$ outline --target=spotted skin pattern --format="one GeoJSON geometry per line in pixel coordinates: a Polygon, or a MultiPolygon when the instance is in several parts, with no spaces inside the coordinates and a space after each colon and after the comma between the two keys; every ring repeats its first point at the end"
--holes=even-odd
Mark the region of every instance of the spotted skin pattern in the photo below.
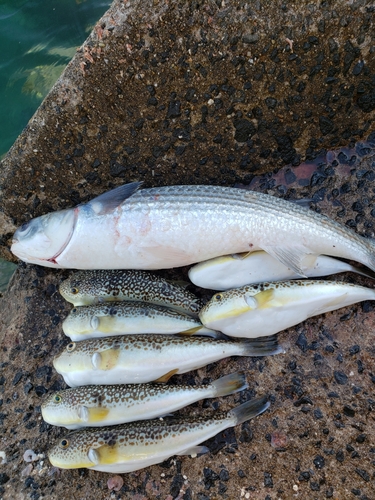
{"type": "Polygon", "coordinates": [[[220,378],[210,384],[194,385],[131,384],[127,385],[107,385],[85,386],[56,392],[47,396],[42,405],[42,413],[44,420],[53,425],[58,425],[73,429],[90,426],[103,426],[153,418],[172,412],[202,399],[229,395],[247,388],[246,376],[242,373],[235,373],[220,378]]]}
{"type": "Polygon", "coordinates": [[[66,383],[72,387],[83,385],[143,383],[159,380],[167,381],[169,377],[176,373],[183,373],[196,369],[223,358],[230,356],[259,356],[272,355],[282,352],[275,337],[245,340],[223,340],[206,337],[184,336],[156,334],[139,334],[100,338],[68,343],[65,350],[55,357],[53,363],[56,370],[63,376],[66,383]]]}
{"type": "Polygon", "coordinates": [[[78,341],[91,338],[121,334],[132,334],[153,333],[174,334],[182,332],[189,334],[207,334],[215,336],[215,333],[204,327],[199,320],[188,314],[154,304],[142,302],[108,302],[86,306],[82,306],[73,308],[63,323],[62,327],[65,334],[73,340],[78,341]]]}
{"type": "Polygon", "coordinates": [[[317,315],[322,314],[366,300],[375,300],[375,290],[354,284],[339,281],[307,280],[292,280],[284,282],[269,282],[253,285],[249,285],[214,294],[208,303],[200,310],[200,318],[203,324],[209,328],[218,330],[229,336],[251,338],[262,336],[272,335],[317,315]]]}
{"type": "Polygon", "coordinates": [[[49,452],[49,459],[53,466],[64,468],[76,468],[85,467],[106,472],[121,473],[134,471],[162,461],[176,454],[193,454],[209,451],[204,447],[197,446],[219,432],[255,417],[267,409],[269,405],[266,397],[260,397],[242,404],[227,413],[219,412],[207,415],[194,415],[128,423],[113,427],[89,428],[72,432],[59,441],[49,452]]]}
{"type": "Polygon", "coordinates": [[[91,271],[78,271],[60,285],[60,293],[66,300],[77,306],[94,304],[99,302],[116,301],[140,301],[169,307],[196,317],[203,303],[197,297],[180,286],[170,282],[161,277],[146,271],[130,270],[93,270],[91,271]]]}

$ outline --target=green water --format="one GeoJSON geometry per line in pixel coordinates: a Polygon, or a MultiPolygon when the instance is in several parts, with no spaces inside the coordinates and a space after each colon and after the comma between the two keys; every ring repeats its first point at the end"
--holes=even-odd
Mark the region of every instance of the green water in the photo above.
{"type": "MultiPolygon", "coordinates": [[[[2,119],[0,123],[0,157],[4,156],[25,126],[78,48],[87,37],[93,27],[110,5],[110,0],[0,0],[0,108],[2,119]]],[[[4,291],[14,268],[0,259],[0,291],[4,291]]]]}

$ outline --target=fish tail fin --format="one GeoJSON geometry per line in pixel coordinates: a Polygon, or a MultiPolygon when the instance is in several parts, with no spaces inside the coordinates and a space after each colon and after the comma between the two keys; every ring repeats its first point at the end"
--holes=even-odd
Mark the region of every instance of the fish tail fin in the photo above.
{"type": "Polygon", "coordinates": [[[228,395],[236,393],[249,387],[248,386],[244,372],[239,372],[230,374],[219,379],[214,381],[212,384],[215,387],[216,391],[215,397],[219,397],[228,395]]]}
{"type": "Polygon", "coordinates": [[[366,271],[363,269],[359,268],[355,266],[352,266],[352,267],[349,271],[353,272],[360,275],[368,278],[375,279],[375,272],[370,270],[366,271]]]}
{"type": "Polygon", "coordinates": [[[246,402],[235,408],[231,410],[227,415],[235,419],[235,424],[233,425],[238,425],[259,415],[265,411],[270,405],[268,400],[268,396],[263,396],[246,402]]]}
{"type": "Polygon", "coordinates": [[[373,238],[369,238],[365,240],[367,244],[368,252],[367,258],[367,262],[361,262],[366,265],[374,272],[375,272],[375,239],[373,238]]]}
{"type": "Polygon", "coordinates": [[[243,349],[242,355],[247,356],[265,356],[278,354],[284,352],[284,350],[279,344],[277,335],[270,335],[272,336],[267,336],[256,338],[247,339],[242,341],[241,342],[243,349]]]}

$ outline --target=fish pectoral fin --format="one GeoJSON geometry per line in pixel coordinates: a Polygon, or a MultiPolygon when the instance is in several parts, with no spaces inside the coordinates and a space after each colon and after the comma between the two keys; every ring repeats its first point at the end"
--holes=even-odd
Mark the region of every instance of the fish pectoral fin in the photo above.
{"type": "Polygon", "coordinates": [[[104,215],[112,212],[116,209],[136,192],[141,186],[142,182],[133,182],[118,187],[108,192],[102,194],[92,200],[85,205],[89,207],[93,210],[96,215],[104,215]]]}
{"type": "Polygon", "coordinates": [[[90,449],[88,455],[91,461],[93,461],[90,456],[91,452],[93,456],[97,461],[96,464],[104,465],[108,465],[116,463],[120,461],[125,461],[126,457],[119,452],[119,448],[116,442],[113,445],[105,444],[95,449],[90,449]]]}
{"type": "Polygon", "coordinates": [[[87,423],[89,420],[89,412],[87,406],[83,405],[79,405],[77,411],[78,416],[81,421],[85,423],[87,423]]]}
{"type": "Polygon", "coordinates": [[[88,458],[94,465],[98,465],[100,461],[100,457],[99,454],[96,449],[90,448],[87,454],[88,458]]]}
{"type": "Polygon", "coordinates": [[[263,245],[261,248],[273,257],[302,277],[307,277],[304,272],[302,268],[302,262],[306,255],[311,253],[306,247],[302,246],[284,246],[280,247],[263,245]]]}
{"type": "Polygon", "coordinates": [[[189,455],[194,458],[195,457],[209,452],[211,450],[205,446],[197,445],[199,446],[194,446],[175,454],[179,456],[184,455],[189,455]]]}
{"type": "Polygon", "coordinates": [[[270,307],[270,303],[274,298],[275,293],[274,289],[267,289],[260,292],[253,296],[257,303],[257,308],[260,309],[266,308],[270,307]]]}
{"type": "Polygon", "coordinates": [[[100,352],[94,353],[91,359],[92,364],[94,369],[106,371],[112,369],[116,366],[118,358],[120,354],[120,349],[113,348],[100,352]]]}
{"type": "Polygon", "coordinates": [[[180,335],[188,336],[192,336],[200,331],[203,327],[203,325],[198,325],[200,326],[190,328],[190,329],[179,332],[180,335]]]}
{"type": "Polygon", "coordinates": [[[347,293],[345,293],[335,298],[331,301],[316,309],[307,317],[312,317],[327,312],[333,308],[338,308],[342,307],[342,301],[347,297],[347,293]]]}
{"type": "Polygon", "coordinates": [[[168,382],[168,381],[174,374],[178,373],[179,369],[177,368],[168,372],[164,375],[160,377],[153,382],[158,383],[164,383],[168,382]]]}
{"type": "Polygon", "coordinates": [[[105,419],[109,412],[109,409],[104,407],[83,407],[86,409],[87,413],[87,418],[86,422],[90,423],[96,423],[101,422],[105,419]]]}

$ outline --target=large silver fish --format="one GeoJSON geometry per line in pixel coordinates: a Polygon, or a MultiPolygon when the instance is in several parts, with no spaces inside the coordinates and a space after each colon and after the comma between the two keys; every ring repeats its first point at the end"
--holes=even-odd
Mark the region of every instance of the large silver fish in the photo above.
{"type": "Polygon", "coordinates": [[[168,307],[184,313],[196,316],[203,305],[202,301],[183,287],[160,276],[146,271],[136,270],[89,270],[74,273],[60,284],[59,291],[64,298],[76,306],[81,306],[114,301],[137,301],[155,304],[168,307]]]}
{"type": "Polygon", "coordinates": [[[63,426],[69,429],[75,429],[83,427],[95,427],[109,425],[113,425],[140,420],[152,419],[175,411],[203,399],[224,396],[238,392],[248,387],[244,373],[234,373],[223,377],[209,384],[193,386],[185,385],[145,384],[111,385],[95,385],[79,387],[56,392],[48,396],[43,402],[41,408],[43,419],[52,425],[63,426]]]}
{"type": "Polygon", "coordinates": [[[270,406],[265,396],[248,401],[226,413],[220,411],[210,415],[183,416],[170,419],[163,419],[135,422],[112,427],[90,428],[74,431],[68,434],[55,445],[48,453],[49,460],[53,466],[66,469],[85,468],[112,473],[126,473],[159,463],[174,455],[194,455],[210,451],[206,447],[199,444],[226,429],[240,424],[262,413],[270,406]]]}
{"type": "Polygon", "coordinates": [[[166,382],[172,375],[188,372],[229,356],[261,356],[277,354],[282,351],[275,337],[258,340],[251,339],[231,340],[214,340],[208,337],[192,337],[156,334],[140,334],[93,339],[69,344],[64,351],[55,357],[53,363],[56,370],[63,376],[66,383],[73,388],[82,385],[121,384],[142,383],[156,381],[166,382]]]}
{"type": "Polygon", "coordinates": [[[249,285],[215,294],[200,312],[200,319],[207,327],[219,330],[229,336],[251,338],[271,335],[297,324],[313,316],[332,311],[365,300],[375,300],[375,290],[353,284],[335,281],[309,280],[296,280],[292,281],[267,283],[255,285],[249,285]]]}
{"type": "MultiPolygon", "coordinates": [[[[299,274],[292,270],[270,255],[263,251],[256,251],[251,253],[227,255],[208,260],[197,264],[189,269],[189,278],[197,286],[214,290],[226,290],[239,287],[250,284],[255,284],[264,282],[289,280],[298,278],[299,274]]],[[[301,261],[302,271],[306,277],[312,278],[345,272],[352,272],[373,278],[374,276],[343,261],[323,255],[308,255],[301,261]]]]}
{"type": "Polygon", "coordinates": [[[207,186],[175,186],[138,190],[140,183],[131,183],[101,195],[88,203],[74,208],[47,214],[22,225],[15,233],[11,251],[24,261],[52,267],[87,269],[160,269],[188,265],[222,255],[259,250],[264,250],[303,277],[302,261],[307,254],[336,256],[358,261],[375,271],[375,246],[372,240],[361,237],[348,228],[326,217],[287,201],[265,194],[227,187],[207,186]]]}
{"type": "Polygon", "coordinates": [[[72,309],[62,325],[63,332],[74,341],[79,341],[94,338],[109,336],[129,334],[143,334],[147,333],[172,334],[182,333],[186,335],[207,335],[217,338],[221,335],[207,328],[196,318],[161,306],[139,302],[112,302],[95,305],[77,307],[72,309]]]}

